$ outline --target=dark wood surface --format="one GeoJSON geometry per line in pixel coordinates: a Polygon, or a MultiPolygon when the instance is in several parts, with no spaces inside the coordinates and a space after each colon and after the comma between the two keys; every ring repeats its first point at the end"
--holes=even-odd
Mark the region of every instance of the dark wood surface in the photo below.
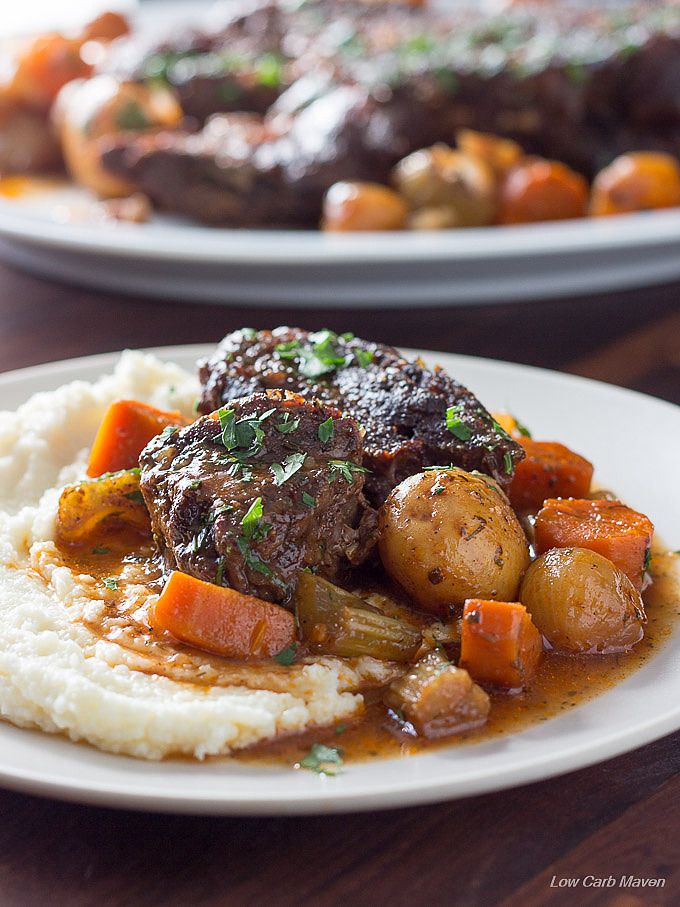
{"type": "MultiPolygon", "coordinates": [[[[507,791],[454,802],[381,812],[298,818],[215,818],[155,815],[57,802],[0,790],[0,905],[291,905],[482,905],[605,904],[614,907],[680,903],[680,732],[624,756],[566,776],[507,791]],[[616,888],[555,888],[554,878],[616,877],[616,888]],[[667,879],[664,890],[618,888],[620,875],[667,879]]],[[[399,310],[327,309],[321,300],[317,311],[169,303],[82,290],[31,277],[0,264],[0,368],[4,370],[128,347],[216,341],[227,331],[240,326],[270,327],[283,322],[315,329],[324,326],[395,344],[515,361],[587,375],[680,402],[680,285],[579,299],[443,309],[418,306],[399,310]]]]}

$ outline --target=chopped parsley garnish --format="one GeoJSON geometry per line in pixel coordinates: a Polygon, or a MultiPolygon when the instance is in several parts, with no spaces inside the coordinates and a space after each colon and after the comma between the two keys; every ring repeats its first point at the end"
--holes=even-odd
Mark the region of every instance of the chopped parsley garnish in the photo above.
{"type": "Polygon", "coordinates": [[[271,53],[264,53],[257,61],[255,67],[255,72],[258,83],[263,86],[273,88],[278,88],[281,82],[282,74],[282,59],[271,53]]]}
{"type": "Polygon", "coordinates": [[[248,567],[268,577],[272,577],[272,572],[270,568],[255,555],[250,549],[248,545],[248,540],[244,535],[237,537],[237,545],[248,567]]]}
{"type": "Polygon", "coordinates": [[[247,512],[242,519],[243,533],[246,539],[259,539],[265,537],[271,528],[271,524],[263,522],[263,509],[262,498],[258,497],[252,504],[247,512]]]}
{"type": "Polygon", "coordinates": [[[201,521],[199,531],[193,536],[192,549],[195,554],[206,542],[213,524],[218,516],[234,509],[232,505],[221,505],[213,510],[209,510],[203,517],[201,521]]]}
{"type": "Polygon", "coordinates": [[[334,481],[336,477],[340,475],[349,484],[353,482],[354,474],[359,473],[366,473],[371,471],[363,466],[359,466],[347,460],[329,460],[328,465],[331,474],[330,481],[334,481]]]}
{"type": "Polygon", "coordinates": [[[502,426],[498,421],[491,416],[488,416],[494,429],[503,438],[506,440],[512,440],[511,436],[502,426]]]}
{"type": "Polygon", "coordinates": [[[299,427],[300,422],[300,418],[292,419],[290,417],[290,413],[286,412],[282,422],[275,425],[276,430],[283,434],[291,433],[299,427]]]}
{"type": "Polygon", "coordinates": [[[109,552],[111,548],[104,546],[96,546],[96,547],[92,549],[92,553],[95,554],[105,554],[109,552]]]}
{"type": "Polygon", "coordinates": [[[310,753],[300,761],[300,766],[311,770],[320,774],[337,775],[342,767],[343,761],[339,748],[320,743],[315,743],[311,748],[310,753]]]}
{"type": "Polygon", "coordinates": [[[257,332],[255,329],[247,327],[241,329],[241,333],[245,340],[252,340],[256,338],[257,332]]]}
{"type": "Polygon", "coordinates": [[[323,443],[325,443],[333,437],[334,431],[333,419],[332,416],[318,426],[318,434],[319,440],[323,443]]]}
{"type": "Polygon", "coordinates": [[[222,555],[218,560],[217,569],[214,584],[219,586],[223,586],[223,581],[224,565],[225,559],[222,555]]]}
{"type": "Polygon", "coordinates": [[[507,450],[504,455],[504,466],[506,474],[510,475],[514,472],[514,467],[511,454],[507,450]]]}
{"type": "Polygon", "coordinates": [[[291,665],[294,659],[297,647],[297,643],[293,643],[274,656],[273,659],[281,665],[286,666],[291,665]]]}
{"type": "Polygon", "coordinates": [[[469,440],[472,434],[471,429],[464,423],[460,417],[463,407],[459,405],[447,407],[446,414],[446,426],[447,430],[460,440],[465,441],[469,440]]]}
{"type": "Polygon", "coordinates": [[[112,478],[120,477],[125,475],[134,476],[139,476],[142,470],[138,467],[133,467],[133,468],[121,470],[114,472],[107,472],[92,479],[92,481],[99,482],[112,478]]]}
{"type": "Polygon", "coordinates": [[[132,100],[128,100],[120,110],[116,117],[116,125],[121,129],[130,130],[145,129],[149,127],[150,121],[148,117],[136,101],[132,100]]]}
{"type": "Polygon", "coordinates": [[[221,433],[217,439],[238,459],[243,459],[254,456],[261,448],[264,437],[264,431],[261,424],[275,412],[273,408],[258,416],[250,416],[236,420],[234,410],[223,408],[218,411],[221,433]]]}
{"type": "Polygon", "coordinates": [[[373,359],[373,355],[372,351],[366,350],[356,349],[354,351],[354,355],[357,362],[360,367],[365,368],[371,363],[373,359]]]}
{"type": "Polygon", "coordinates": [[[113,577],[104,577],[103,582],[107,589],[111,591],[116,591],[119,587],[119,583],[117,579],[113,577]]]}
{"type": "Polygon", "coordinates": [[[310,508],[314,508],[316,505],[315,498],[305,491],[302,494],[302,503],[310,508]]]}
{"type": "Polygon", "coordinates": [[[167,425],[162,431],[159,436],[160,440],[165,443],[165,442],[169,441],[171,437],[179,431],[179,427],[177,426],[167,425]]]}
{"type": "Polygon", "coordinates": [[[512,417],[514,421],[517,432],[521,435],[525,437],[531,438],[532,434],[530,430],[523,424],[513,415],[512,417]]]}
{"type": "Polygon", "coordinates": [[[276,463],[271,463],[270,468],[274,476],[275,483],[278,487],[293,476],[303,465],[307,455],[304,453],[297,452],[289,455],[285,458],[282,464],[276,463]]]}
{"type": "Polygon", "coordinates": [[[361,367],[365,367],[372,361],[373,355],[370,351],[352,350],[343,351],[338,341],[346,343],[353,339],[353,334],[343,334],[339,336],[330,330],[324,330],[307,335],[311,345],[303,345],[298,339],[279,344],[276,349],[281,359],[296,360],[298,371],[307,378],[318,378],[355,363],[361,367]]]}
{"type": "Polygon", "coordinates": [[[250,542],[265,538],[272,526],[262,520],[263,512],[262,498],[258,497],[253,503],[241,521],[243,532],[236,540],[238,548],[248,567],[268,577],[272,577],[272,571],[250,548],[250,542]]]}
{"type": "Polygon", "coordinates": [[[144,499],[141,491],[137,489],[127,493],[124,493],[124,497],[135,503],[140,503],[144,504],[144,499]]]}

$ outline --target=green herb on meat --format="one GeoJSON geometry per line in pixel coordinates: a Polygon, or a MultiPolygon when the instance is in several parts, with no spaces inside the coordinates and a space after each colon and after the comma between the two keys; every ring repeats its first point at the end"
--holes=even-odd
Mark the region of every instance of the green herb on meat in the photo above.
{"type": "Polygon", "coordinates": [[[274,475],[275,485],[280,486],[299,470],[303,465],[307,455],[299,452],[291,454],[285,458],[282,464],[276,463],[271,463],[270,468],[274,475]]]}
{"type": "Polygon", "coordinates": [[[331,474],[330,481],[334,481],[337,476],[341,476],[349,484],[353,482],[354,474],[361,473],[367,473],[371,471],[363,466],[359,466],[347,460],[329,460],[328,465],[331,474]]]}
{"type": "Polygon", "coordinates": [[[459,418],[463,409],[460,405],[448,407],[446,411],[446,427],[448,431],[460,440],[465,441],[469,440],[472,434],[471,429],[459,418]]]}
{"type": "Polygon", "coordinates": [[[325,443],[333,437],[334,431],[333,419],[332,416],[318,426],[318,437],[321,442],[325,443]]]}

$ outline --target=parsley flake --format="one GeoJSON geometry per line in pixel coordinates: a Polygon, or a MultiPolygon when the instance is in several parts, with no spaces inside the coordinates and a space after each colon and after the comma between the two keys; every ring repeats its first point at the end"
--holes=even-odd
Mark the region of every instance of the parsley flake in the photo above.
{"type": "Polygon", "coordinates": [[[298,371],[307,378],[316,378],[327,375],[339,369],[354,364],[364,367],[368,366],[373,358],[373,352],[361,350],[343,350],[341,346],[354,339],[352,333],[346,333],[339,336],[329,329],[308,334],[308,342],[303,343],[297,339],[277,345],[276,349],[281,359],[294,360],[298,371]]]}
{"type": "Polygon", "coordinates": [[[104,577],[103,580],[105,587],[111,591],[116,591],[119,587],[119,583],[117,579],[113,577],[104,577]]]}
{"type": "Polygon", "coordinates": [[[275,479],[275,483],[278,487],[293,476],[303,465],[307,455],[299,452],[291,454],[285,458],[282,464],[276,463],[271,463],[270,468],[274,475],[275,479]]]}
{"type": "Polygon", "coordinates": [[[160,440],[164,443],[170,440],[171,437],[179,431],[179,427],[177,426],[167,425],[162,431],[159,436],[160,440]]]}
{"type": "Polygon", "coordinates": [[[314,508],[316,505],[315,498],[305,491],[302,494],[302,503],[310,508],[314,508]]]}
{"type": "Polygon", "coordinates": [[[300,418],[292,419],[290,417],[290,413],[286,412],[282,422],[275,425],[276,430],[283,434],[287,434],[296,430],[299,426],[300,422],[300,418]]]}
{"type": "Polygon", "coordinates": [[[261,448],[264,437],[263,422],[275,412],[273,408],[258,416],[250,416],[236,420],[234,409],[223,408],[218,411],[221,433],[216,440],[219,440],[236,459],[241,460],[256,455],[261,448]]]}
{"type": "Polygon", "coordinates": [[[263,522],[263,507],[262,498],[258,497],[251,505],[249,509],[242,519],[243,533],[246,539],[255,539],[264,538],[271,528],[271,524],[263,522]]]}
{"type": "Polygon", "coordinates": [[[218,561],[217,569],[214,584],[218,586],[223,586],[223,578],[225,558],[221,556],[218,561]]]}
{"type": "Polygon", "coordinates": [[[300,766],[311,770],[319,774],[333,775],[337,775],[343,763],[341,752],[338,747],[328,745],[320,743],[315,743],[311,748],[310,753],[300,761],[300,766]]]}
{"type": "Polygon", "coordinates": [[[504,455],[504,466],[506,474],[510,475],[514,472],[514,467],[511,454],[507,450],[504,455]]]}
{"type": "Polygon", "coordinates": [[[273,660],[283,666],[288,666],[293,663],[297,647],[297,643],[293,643],[280,652],[273,656],[273,660]]]}
{"type": "Polygon", "coordinates": [[[472,434],[471,429],[464,423],[460,417],[463,408],[460,405],[448,407],[446,411],[446,427],[448,431],[461,441],[465,441],[469,440],[472,434]]]}
{"type": "Polygon", "coordinates": [[[359,466],[347,460],[329,460],[328,465],[331,475],[330,481],[333,482],[338,475],[342,476],[347,483],[352,484],[355,473],[367,473],[371,471],[363,466],[359,466]]]}
{"type": "Polygon", "coordinates": [[[333,419],[331,415],[327,420],[320,424],[318,428],[318,437],[321,442],[325,443],[333,437],[334,431],[333,419]]]}

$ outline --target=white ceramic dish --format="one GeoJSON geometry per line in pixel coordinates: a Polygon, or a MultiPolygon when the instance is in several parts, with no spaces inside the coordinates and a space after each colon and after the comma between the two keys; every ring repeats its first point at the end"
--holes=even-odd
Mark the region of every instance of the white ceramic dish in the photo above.
{"type": "MultiPolygon", "coordinates": [[[[205,227],[176,218],[157,216],[148,224],[137,225],[88,220],[87,210],[93,204],[86,194],[76,190],[0,201],[0,258],[30,272],[84,286],[162,298],[264,306],[345,307],[448,306],[530,300],[660,284],[680,278],[680,210],[649,212],[617,218],[421,233],[326,235],[313,231],[235,230],[205,227]],[[74,207],[85,217],[81,223],[69,221],[65,208],[74,207]]],[[[142,27],[164,32],[181,23],[209,21],[211,0],[145,0],[135,14],[142,27]]],[[[465,5],[470,0],[443,0],[444,6],[465,5]]],[[[499,7],[498,0],[482,0],[491,12],[499,7]]]]}
{"type": "Polygon", "coordinates": [[[269,230],[258,231],[211,228],[160,215],[143,225],[99,221],[63,222],[67,204],[85,209],[89,203],[82,194],[58,192],[12,201],[0,200],[0,256],[9,263],[41,275],[86,286],[164,298],[269,306],[296,305],[307,307],[378,307],[481,304],[564,296],[657,284],[680,278],[680,211],[676,209],[620,217],[450,231],[329,235],[313,231],[269,230]]]}
{"type": "MultiPolygon", "coordinates": [[[[6,787],[76,801],[148,810],[213,814],[302,814],[374,809],[446,800],[522,784],[574,770],[640,746],[680,727],[680,627],[652,661],[607,693],[569,713],[514,735],[473,745],[447,747],[428,754],[361,764],[347,764],[340,775],[331,778],[292,768],[251,766],[228,760],[203,764],[180,761],[153,763],[102,753],[57,737],[0,724],[0,784],[6,787]]],[[[618,491],[629,504],[652,515],[660,536],[671,547],[680,547],[680,481],[676,454],[680,441],[680,408],[652,398],[578,378],[515,365],[456,356],[422,353],[428,363],[440,363],[478,394],[489,407],[512,410],[541,437],[561,439],[595,462],[597,480],[618,491]]],[[[90,380],[111,369],[116,356],[109,354],[0,375],[0,408],[13,408],[33,393],[73,379],[90,380]]],[[[190,368],[206,347],[163,348],[158,354],[190,368]]]]}

